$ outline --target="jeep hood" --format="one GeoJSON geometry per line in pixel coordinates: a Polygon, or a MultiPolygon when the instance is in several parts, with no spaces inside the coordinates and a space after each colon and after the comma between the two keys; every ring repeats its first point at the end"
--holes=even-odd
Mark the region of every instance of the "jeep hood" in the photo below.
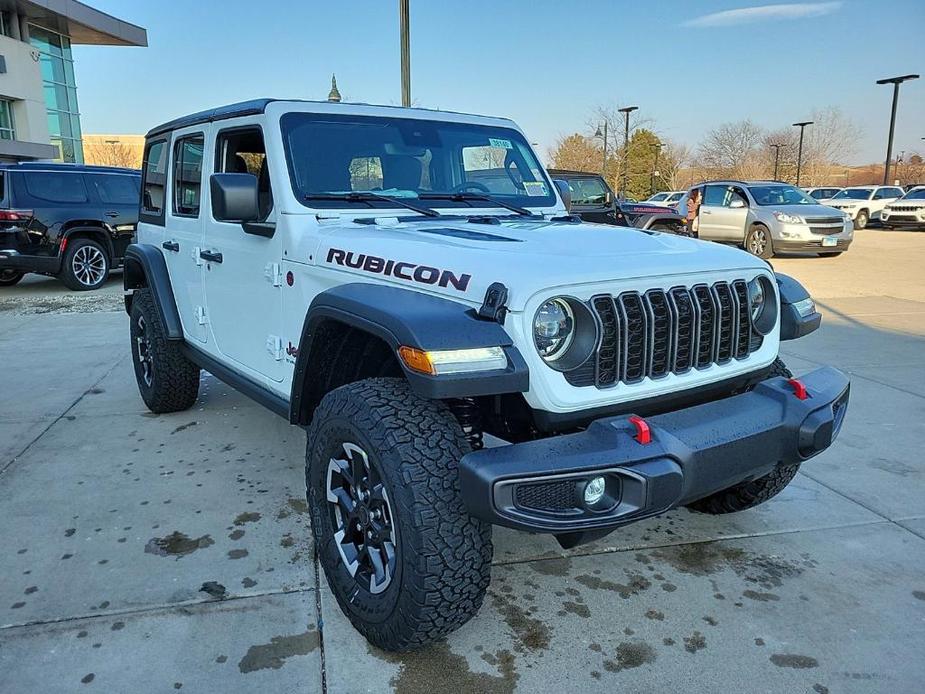
{"type": "MultiPolygon", "coordinates": [[[[534,293],[616,280],[742,269],[767,269],[766,263],[736,248],[664,233],[598,224],[539,221],[504,221],[499,224],[474,223],[461,220],[400,221],[376,219],[372,224],[338,221],[323,224],[309,261],[319,266],[354,275],[357,281],[384,281],[480,305],[487,289],[494,281],[504,283],[509,289],[508,308],[519,312],[534,293]]],[[[305,253],[289,253],[289,258],[301,256],[304,263],[305,253]]]]}

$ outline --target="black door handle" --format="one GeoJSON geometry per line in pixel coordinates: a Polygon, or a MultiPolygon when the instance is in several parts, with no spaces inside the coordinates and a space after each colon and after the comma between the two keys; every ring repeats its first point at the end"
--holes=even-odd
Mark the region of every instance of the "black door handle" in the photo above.
{"type": "Polygon", "coordinates": [[[162,243],[162,248],[174,252],[179,252],[180,248],[179,243],[172,241],[166,241],[162,243]]]}
{"type": "Polygon", "coordinates": [[[221,263],[223,262],[223,257],[220,252],[204,251],[200,251],[200,258],[210,262],[221,263]]]}
{"type": "Polygon", "coordinates": [[[106,217],[115,218],[120,216],[118,212],[114,211],[108,211],[104,213],[106,217]]]}

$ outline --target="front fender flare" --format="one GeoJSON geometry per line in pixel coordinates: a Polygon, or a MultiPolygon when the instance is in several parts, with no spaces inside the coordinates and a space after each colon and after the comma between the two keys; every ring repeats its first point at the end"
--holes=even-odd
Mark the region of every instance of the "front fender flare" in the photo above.
{"type": "Polygon", "coordinates": [[[417,394],[430,399],[441,399],[523,392],[529,388],[528,366],[504,328],[496,322],[479,319],[475,310],[455,301],[405,289],[376,284],[350,283],[327,290],[314,298],[305,316],[293,378],[290,402],[290,418],[292,422],[299,422],[303,395],[310,378],[309,369],[314,351],[325,349],[325,345],[313,341],[320,325],[327,321],[336,321],[366,332],[382,340],[395,352],[402,345],[426,351],[501,346],[508,357],[508,368],[500,370],[433,376],[409,370],[401,364],[408,382],[417,394]]]}

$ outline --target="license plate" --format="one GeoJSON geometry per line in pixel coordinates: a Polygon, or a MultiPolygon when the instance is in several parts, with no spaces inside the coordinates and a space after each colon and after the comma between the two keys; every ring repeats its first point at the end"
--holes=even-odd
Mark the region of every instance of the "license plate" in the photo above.
{"type": "Polygon", "coordinates": [[[827,247],[837,246],[838,239],[834,238],[822,238],[822,246],[827,247]]]}

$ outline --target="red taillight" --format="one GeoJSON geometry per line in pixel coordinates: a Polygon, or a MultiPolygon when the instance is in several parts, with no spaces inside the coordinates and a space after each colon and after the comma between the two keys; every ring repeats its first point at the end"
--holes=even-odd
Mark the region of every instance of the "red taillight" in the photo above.
{"type": "Polygon", "coordinates": [[[651,441],[651,430],[647,422],[639,416],[633,415],[628,418],[628,420],[634,427],[636,431],[635,439],[642,445],[648,445],[651,441]]]}
{"type": "Polygon", "coordinates": [[[29,221],[33,216],[33,211],[29,210],[0,210],[0,221],[29,221]]]}
{"type": "Polygon", "coordinates": [[[800,400],[806,400],[809,396],[808,392],[804,384],[797,379],[794,378],[787,381],[793,390],[795,397],[800,400]]]}

